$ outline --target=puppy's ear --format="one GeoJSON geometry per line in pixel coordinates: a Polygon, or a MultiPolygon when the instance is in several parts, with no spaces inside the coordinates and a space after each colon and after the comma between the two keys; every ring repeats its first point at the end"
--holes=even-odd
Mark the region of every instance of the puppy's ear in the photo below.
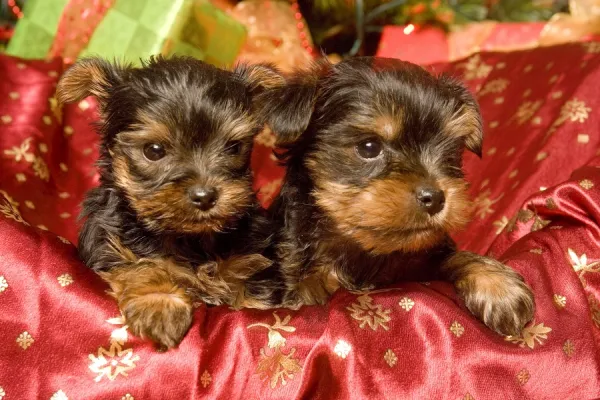
{"type": "Polygon", "coordinates": [[[280,73],[278,79],[274,79],[267,73],[265,78],[264,71],[250,75],[258,77],[262,75],[261,79],[267,83],[266,88],[257,94],[256,100],[258,111],[263,121],[271,128],[277,139],[277,146],[288,146],[294,144],[306,129],[310,121],[316,100],[318,75],[318,71],[325,68],[320,65],[315,65],[310,71],[296,73],[292,76],[284,77],[280,73]]]}
{"type": "Polygon", "coordinates": [[[466,148],[474,153],[481,158],[482,154],[483,136],[483,124],[479,106],[471,92],[460,82],[452,78],[446,76],[442,76],[439,81],[455,100],[454,108],[446,127],[448,134],[457,137],[462,137],[466,148]]]}
{"type": "Polygon", "coordinates": [[[129,68],[97,58],[88,58],[77,62],[67,70],[59,82],[57,88],[56,94],[58,102],[62,104],[78,101],[90,96],[94,96],[99,100],[101,107],[108,99],[111,88],[123,81],[125,72],[129,68]]]}

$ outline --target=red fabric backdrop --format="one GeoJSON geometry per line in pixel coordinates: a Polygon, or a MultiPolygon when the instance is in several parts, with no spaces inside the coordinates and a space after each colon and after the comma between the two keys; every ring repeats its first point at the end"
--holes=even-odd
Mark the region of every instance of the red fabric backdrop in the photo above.
{"type": "MultiPolygon", "coordinates": [[[[487,127],[483,161],[468,154],[465,163],[475,200],[473,223],[456,237],[463,248],[493,254],[522,273],[535,292],[537,304],[535,319],[519,337],[502,338],[471,317],[446,282],[408,283],[362,295],[339,291],[327,306],[289,310],[233,312],[226,307],[197,309],[194,325],[178,350],[157,354],[149,343],[128,335],[115,303],[104,293],[106,286],[78,261],[72,242],[76,239],[78,205],[86,189],[95,184],[95,137],[88,124],[95,119],[90,99],[59,111],[52,97],[61,68],[60,62],[27,62],[0,56],[0,305],[0,399],[184,399],[209,398],[288,399],[292,398],[329,399],[399,398],[456,399],[592,399],[600,397],[599,355],[600,311],[600,158],[595,158],[600,139],[596,109],[599,105],[596,84],[600,79],[600,43],[585,43],[506,54],[481,54],[453,64],[433,66],[434,70],[460,75],[478,94],[487,127]]],[[[269,157],[274,138],[268,132],[259,136],[253,164],[263,199],[275,195],[282,173],[269,157]]]]}

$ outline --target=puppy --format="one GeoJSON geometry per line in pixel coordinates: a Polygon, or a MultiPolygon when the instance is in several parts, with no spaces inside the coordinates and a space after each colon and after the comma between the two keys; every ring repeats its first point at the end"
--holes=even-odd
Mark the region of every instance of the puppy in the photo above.
{"type": "Polygon", "coordinates": [[[503,335],[517,335],[534,314],[534,297],[520,275],[496,260],[466,252],[458,252],[448,233],[467,223],[470,206],[462,169],[462,155],[465,148],[481,156],[482,124],[478,106],[471,94],[459,83],[446,77],[435,77],[416,65],[391,59],[355,58],[334,65],[317,65],[312,72],[299,74],[286,85],[267,94],[268,123],[277,134],[287,168],[287,177],[273,212],[282,228],[278,234],[277,256],[280,261],[286,285],[285,306],[295,307],[305,304],[321,304],[340,286],[350,290],[366,290],[404,280],[446,279],[453,283],[469,310],[490,328],[503,335]]]}
{"type": "Polygon", "coordinates": [[[231,71],[222,70],[191,58],[151,58],[140,68],[109,63],[100,59],[83,59],[68,70],[58,85],[57,96],[61,103],[76,101],[93,94],[99,102],[101,121],[97,129],[101,137],[99,162],[100,186],[89,192],[83,206],[84,223],[79,238],[79,250],[82,260],[107,282],[132,332],[152,340],[162,349],[173,347],[179,343],[191,325],[193,302],[200,300],[210,304],[265,308],[279,302],[272,287],[266,290],[263,281],[273,263],[261,255],[269,245],[271,231],[251,188],[250,155],[254,136],[263,128],[256,100],[265,89],[284,83],[283,78],[272,68],[265,66],[240,66],[231,71]]]}

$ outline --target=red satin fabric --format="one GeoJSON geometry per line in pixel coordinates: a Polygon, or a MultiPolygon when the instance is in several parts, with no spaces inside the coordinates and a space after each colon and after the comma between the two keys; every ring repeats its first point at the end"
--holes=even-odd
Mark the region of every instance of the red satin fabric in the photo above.
{"type": "MultiPolygon", "coordinates": [[[[465,164],[476,201],[474,222],[458,238],[463,247],[481,252],[488,251],[522,273],[537,297],[535,321],[528,326],[521,337],[504,340],[469,315],[449,284],[441,282],[409,283],[366,295],[338,292],[325,307],[306,307],[298,311],[232,311],[225,307],[198,307],[193,327],[177,350],[158,354],[150,344],[127,334],[115,303],[104,293],[106,286],[78,261],[74,247],[56,236],[75,241],[77,228],[75,218],[84,191],[95,184],[93,162],[96,156],[95,137],[88,124],[95,118],[89,102],[66,108],[59,123],[48,102],[60,71],[60,62],[26,62],[0,56],[0,366],[0,399],[265,399],[385,399],[592,399],[600,397],[599,353],[600,327],[600,158],[594,158],[599,142],[596,85],[600,72],[598,54],[579,44],[507,54],[483,54],[462,62],[434,68],[463,76],[478,93],[487,127],[483,161],[467,155],[465,164]],[[524,122],[526,111],[517,111],[525,101],[535,102],[535,112],[524,122]],[[504,90],[500,84],[485,86],[498,78],[510,81],[504,90]],[[544,136],[553,124],[555,130],[544,142],[544,136]]],[[[257,183],[264,197],[275,194],[282,170],[272,168],[269,133],[260,136],[253,161],[257,183]]]]}

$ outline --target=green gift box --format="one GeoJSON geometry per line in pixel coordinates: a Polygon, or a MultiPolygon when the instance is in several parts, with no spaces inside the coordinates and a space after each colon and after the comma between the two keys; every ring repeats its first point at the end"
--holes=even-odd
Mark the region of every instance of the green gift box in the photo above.
{"type": "MultiPolygon", "coordinates": [[[[174,54],[191,56],[219,66],[228,66],[234,62],[245,41],[246,35],[245,27],[215,7],[207,0],[116,0],[95,28],[87,46],[79,53],[79,57],[95,56],[126,61],[139,65],[140,59],[145,59],[154,54],[170,55],[174,54]]],[[[24,11],[25,16],[17,25],[13,36],[7,49],[8,54],[24,58],[46,58],[55,39],[62,13],[70,0],[29,0],[24,11]]]]}

